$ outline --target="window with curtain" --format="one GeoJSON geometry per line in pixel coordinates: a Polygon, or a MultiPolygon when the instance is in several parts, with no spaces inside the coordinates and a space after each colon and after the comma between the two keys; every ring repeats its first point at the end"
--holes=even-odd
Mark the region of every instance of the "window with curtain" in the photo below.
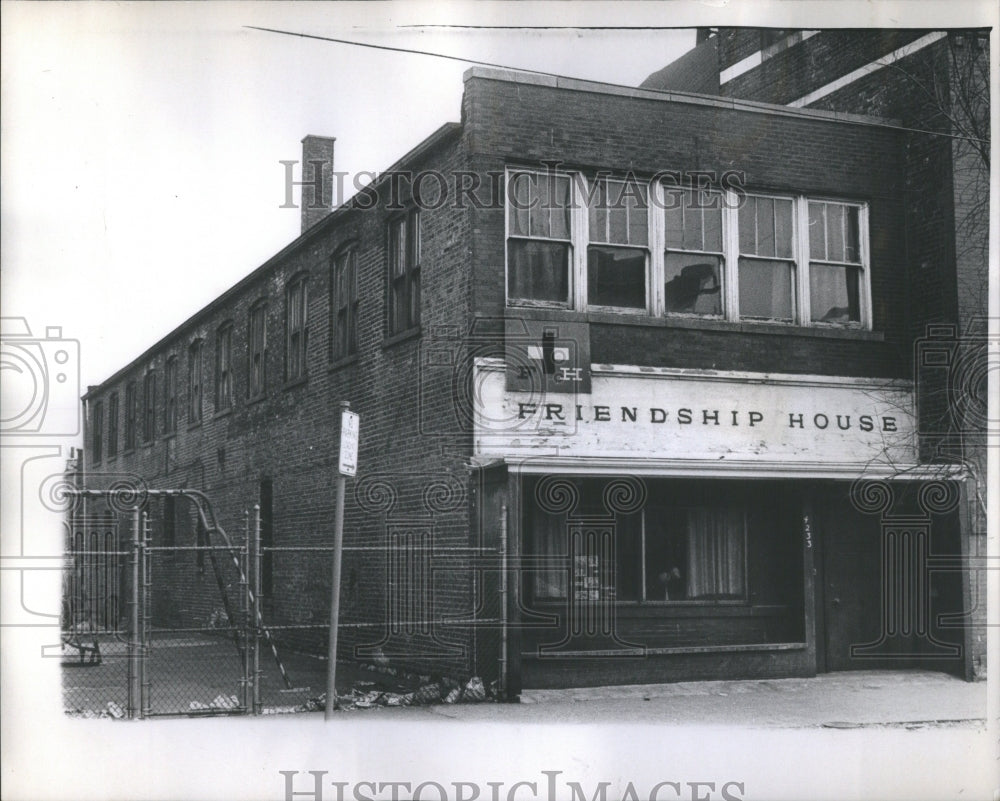
{"type": "Polygon", "coordinates": [[[587,289],[589,306],[642,310],[647,310],[647,275],[649,231],[647,186],[632,180],[627,182],[601,178],[595,182],[589,209],[589,243],[587,251],[588,276],[587,289]]]}
{"type": "MultiPolygon", "coordinates": [[[[703,505],[699,506],[672,505],[652,500],[633,514],[605,515],[608,529],[613,529],[614,599],[626,602],[738,602],[747,600],[747,512],[742,504],[703,505]]],[[[606,576],[611,566],[594,564],[570,563],[570,538],[578,519],[563,513],[551,513],[533,504],[527,509],[525,523],[532,563],[530,586],[535,600],[556,601],[574,597],[583,571],[589,575],[606,576]]],[[[581,498],[601,498],[600,483],[585,479],[578,483],[581,498]]],[[[610,559],[612,554],[588,558],[610,559]]],[[[599,587],[601,593],[607,593],[608,587],[599,587]]],[[[600,522],[591,520],[591,529],[600,522]]]]}
{"type": "Polygon", "coordinates": [[[792,322],[795,316],[794,208],[792,199],[766,196],[747,195],[739,211],[739,317],[792,322]]]}
{"type": "Polygon", "coordinates": [[[842,203],[810,201],[808,205],[809,231],[809,290],[811,319],[814,323],[848,325],[861,323],[861,293],[862,259],[860,240],[860,210],[859,206],[842,203]]]}
{"type": "Polygon", "coordinates": [[[723,314],[724,241],[723,236],[723,197],[721,192],[690,188],[665,189],[664,206],[664,311],[668,314],[684,314],[717,317],[723,314]]]}
{"type": "Polygon", "coordinates": [[[508,300],[514,303],[569,307],[571,288],[570,273],[571,251],[571,184],[569,175],[526,171],[514,171],[509,174],[507,201],[507,258],[508,300]]]}

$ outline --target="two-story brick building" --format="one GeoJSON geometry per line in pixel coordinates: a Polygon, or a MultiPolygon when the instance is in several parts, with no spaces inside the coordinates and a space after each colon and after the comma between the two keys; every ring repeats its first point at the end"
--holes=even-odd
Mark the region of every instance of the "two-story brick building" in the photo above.
{"type": "MultiPolygon", "coordinates": [[[[340,400],[348,400],[361,419],[359,466],[346,509],[342,655],[461,676],[479,674],[515,697],[520,688],[748,676],[789,676],[852,668],[927,666],[968,673],[967,630],[943,625],[939,614],[963,615],[968,579],[959,569],[926,572],[928,558],[960,559],[969,528],[958,472],[920,463],[913,379],[914,326],[909,297],[917,269],[909,255],[907,142],[919,136],[876,117],[473,67],[466,73],[461,122],[446,124],[351,201],[305,226],[299,238],[86,396],[89,476],[138,474],[152,487],[202,489],[229,521],[259,503],[265,548],[322,545],[332,536],[340,400]]],[[[288,625],[279,644],[323,651],[330,563],[308,553],[264,552],[265,620],[288,625]]],[[[180,624],[209,616],[208,578],[193,555],[171,564],[157,590],[156,615],[180,624]]],[[[158,508],[153,541],[196,541],[193,515],[167,500],[158,508]]],[[[328,160],[333,141],[307,137],[303,162],[328,160]]]]}

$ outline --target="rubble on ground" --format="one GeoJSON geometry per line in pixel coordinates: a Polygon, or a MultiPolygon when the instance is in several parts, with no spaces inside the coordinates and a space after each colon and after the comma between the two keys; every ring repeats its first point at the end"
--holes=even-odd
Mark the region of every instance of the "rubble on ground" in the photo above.
{"type": "MultiPolygon", "coordinates": [[[[338,708],[342,710],[361,710],[382,707],[413,706],[426,706],[442,703],[477,703],[496,698],[495,682],[487,689],[479,676],[472,676],[464,685],[447,676],[434,680],[429,676],[413,677],[425,681],[411,692],[401,692],[396,689],[379,689],[374,682],[361,680],[355,683],[350,692],[338,696],[338,708]]],[[[323,693],[294,708],[294,711],[318,711],[326,708],[326,694],[323,693]]]]}

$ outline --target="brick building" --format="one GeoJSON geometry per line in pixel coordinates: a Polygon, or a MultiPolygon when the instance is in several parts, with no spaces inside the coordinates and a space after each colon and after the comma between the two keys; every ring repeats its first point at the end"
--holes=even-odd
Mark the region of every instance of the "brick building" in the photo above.
{"type": "MultiPolygon", "coordinates": [[[[340,401],[348,400],[361,419],[359,467],[347,499],[342,597],[342,656],[497,682],[513,698],[520,688],[748,676],[789,676],[852,668],[928,666],[971,676],[982,667],[971,629],[943,624],[942,613],[962,622],[977,588],[966,571],[926,568],[932,557],[953,566],[975,546],[975,523],[961,470],[931,463],[921,448],[914,382],[914,348],[921,322],[939,319],[912,300],[930,303],[956,282],[952,265],[919,255],[944,233],[913,231],[923,193],[910,192],[916,149],[937,147],[937,138],[855,110],[792,107],[780,96],[741,101],[661,87],[634,88],[476,67],[466,72],[461,122],[446,124],[351,201],[325,215],[305,207],[300,237],[87,396],[87,479],[92,487],[137,474],[151,487],[203,489],[232,528],[258,503],[265,551],[263,588],[265,620],[286,626],[278,645],[323,652],[329,593],[329,561],[280,548],[327,544],[332,535],[340,401]],[[914,577],[914,592],[877,611],[892,575],[914,577]]],[[[211,577],[193,552],[162,565],[153,614],[180,626],[212,615],[211,577]]],[[[196,542],[201,534],[190,509],[161,498],[154,517],[153,543],[196,542]]],[[[303,164],[332,166],[333,140],[307,136],[303,164]]],[[[721,72],[748,56],[735,39],[712,35],[721,72]]]]}

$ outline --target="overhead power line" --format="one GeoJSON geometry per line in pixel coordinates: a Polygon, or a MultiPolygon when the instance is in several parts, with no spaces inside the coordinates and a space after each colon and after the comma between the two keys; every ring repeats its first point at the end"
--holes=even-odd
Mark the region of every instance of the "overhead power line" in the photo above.
{"type": "MultiPolygon", "coordinates": [[[[502,64],[429,51],[384,45],[257,26],[248,25],[244,28],[279,34],[358,47],[431,57],[518,72],[525,72],[559,79],[576,80],[588,80],[541,70],[502,64]]],[[[907,127],[880,120],[874,120],[881,127],[907,132],[985,143],[990,141],[967,135],[907,127]]],[[[718,95],[713,97],[725,103],[734,110],[749,109],[759,109],[762,104],[754,101],[749,101],[718,95]]],[[[604,85],[633,90],[638,88],[652,93],[680,95],[697,93],[633,86],[601,81],[604,85]]],[[[873,124],[857,120],[844,119],[840,121],[849,124],[873,124]]],[[[776,104],[771,104],[781,108],[794,109],[776,104]]]]}

